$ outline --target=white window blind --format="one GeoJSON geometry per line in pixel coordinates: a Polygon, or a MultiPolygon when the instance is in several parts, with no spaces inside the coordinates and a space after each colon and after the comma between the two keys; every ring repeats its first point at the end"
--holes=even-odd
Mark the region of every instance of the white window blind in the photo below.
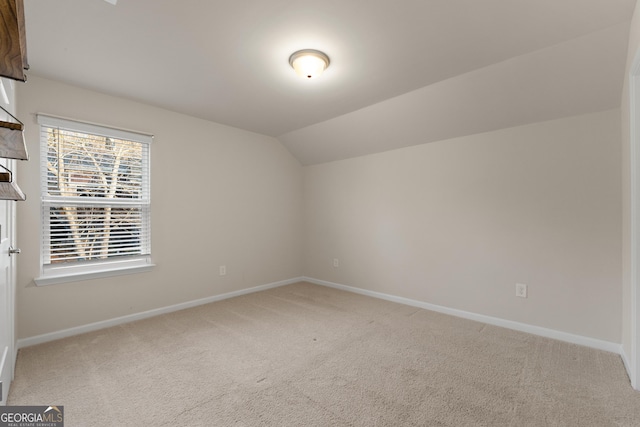
{"type": "Polygon", "coordinates": [[[53,117],[39,114],[41,146],[42,249],[42,279],[52,276],[56,277],[128,269],[150,264],[151,245],[150,236],[150,147],[152,136],[53,117]]]}

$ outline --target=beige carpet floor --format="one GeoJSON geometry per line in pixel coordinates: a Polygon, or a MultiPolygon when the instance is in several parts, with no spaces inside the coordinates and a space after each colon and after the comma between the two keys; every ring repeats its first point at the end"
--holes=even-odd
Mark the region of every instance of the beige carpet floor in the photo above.
{"type": "Polygon", "coordinates": [[[631,388],[619,355],[608,353],[311,284],[298,283],[28,348],[19,351],[16,376],[7,402],[11,405],[64,405],[66,426],[329,426],[640,426],[640,394],[631,388]]]}

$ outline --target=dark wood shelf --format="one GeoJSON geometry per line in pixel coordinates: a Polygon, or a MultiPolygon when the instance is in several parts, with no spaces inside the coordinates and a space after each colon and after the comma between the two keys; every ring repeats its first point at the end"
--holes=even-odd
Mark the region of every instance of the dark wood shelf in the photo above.
{"type": "Polygon", "coordinates": [[[24,71],[29,68],[27,57],[26,40],[26,31],[24,13],[24,5],[23,0],[0,0],[0,76],[22,81],[26,81],[26,76],[24,71]]]}
{"type": "Polygon", "coordinates": [[[0,127],[9,129],[13,130],[17,130],[22,131],[24,127],[22,123],[14,123],[10,122],[0,121],[0,127]]]}

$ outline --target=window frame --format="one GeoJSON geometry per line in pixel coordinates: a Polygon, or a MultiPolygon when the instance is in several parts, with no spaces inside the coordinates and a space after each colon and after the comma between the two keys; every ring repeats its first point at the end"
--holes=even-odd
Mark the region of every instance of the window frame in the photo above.
{"type": "Polygon", "coordinates": [[[40,152],[40,276],[34,279],[35,285],[40,286],[150,271],[154,266],[151,257],[151,148],[153,135],[144,133],[44,114],[36,114],[39,127],[40,152]],[[87,205],[102,205],[114,207],[139,206],[143,213],[143,227],[145,231],[147,244],[147,254],[125,255],[107,259],[77,262],[73,261],[53,264],[48,262],[50,247],[49,243],[50,229],[48,222],[49,216],[44,211],[54,205],[66,204],[70,206],[81,206],[76,199],[49,195],[46,176],[45,176],[48,148],[46,138],[43,136],[46,128],[57,128],[92,135],[96,135],[131,141],[146,145],[145,152],[142,161],[142,197],[138,199],[112,199],[108,202],[101,200],[87,201],[87,205]]]}

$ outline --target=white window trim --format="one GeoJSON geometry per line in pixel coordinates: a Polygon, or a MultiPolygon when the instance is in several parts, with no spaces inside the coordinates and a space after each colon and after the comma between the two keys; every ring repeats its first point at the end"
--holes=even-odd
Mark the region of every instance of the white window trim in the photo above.
{"type": "Polygon", "coordinates": [[[42,276],[34,279],[36,286],[44,286],[86,280],[139,273],[151,271],[155,264],[151,263],[150,257],[144,256],[136,259],[129,258],[125,260],[109,261],[101,265],[98,263],[89,263],[80,267],[76,266],[70,267],[68,271],[63,267],[56,267],[44,266],[42,276]]]}
{"type": "MultiPolygon", "coordinates": [[[[40,258],[41,273],[40,277],[34,278],[34,283],[38,286],[43,286],[116,276],[140,273],[149,271],[156,265],[152,263],[151,255],[134,256],[105,260],[86,262],[70,265],[66,264],[54,265],[44,263],[45,253],[45,246],[42,240],[44,236],[41,231],[40,258]]],[[[149,144],[153,141],[153,135],[135,131],[114,128],[107,126],[49,115],[37,114],[37,122],[41,126],[69,128],[71,124],[74,130],[91,134],[114,137],[149,144]]],[[[41,196],[41,209],[52,201],[48,198],[41,196]]],[[[148,166],[148,177],[151,172],[150,160],[148,166]]],[[[41,218],[41,227],[44,223],[44,218],[41,218]]],[[[150,207],[150,198],[147,202],[150,207]]],[[[41,153],[42,157],[47,153],[41,153]]],[[[61,197],[56,200],[61,201],[61,197]]]]}

